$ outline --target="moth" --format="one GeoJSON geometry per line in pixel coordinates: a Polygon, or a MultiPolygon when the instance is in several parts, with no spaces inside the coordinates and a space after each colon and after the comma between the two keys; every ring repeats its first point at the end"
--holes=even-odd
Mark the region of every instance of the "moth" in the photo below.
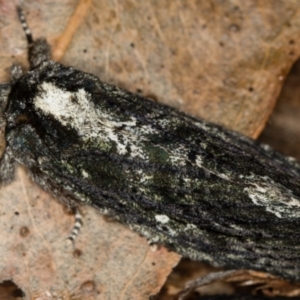
{"type": "Polygon", "coordinates": [[[6,149],[0,163],[0,174],[2,184],[12,180],[16,163],[24,165],[35,182],[69,206],[89,205],[135,230],[152,242],[162,244],[186,257],[228,268],[262,270],[292,280],[300,279],[300,187],[300,164],[255,141],[217,125],[203,121],[103,82],[94,76],[50,60],[50,48],[45,39],[33,39],[19,8],[20,18],[28,39],[30,70],[24,73],[17,67],[13,67],[11,83],[0,84],[1,126],[6,138],[6,149]]]}

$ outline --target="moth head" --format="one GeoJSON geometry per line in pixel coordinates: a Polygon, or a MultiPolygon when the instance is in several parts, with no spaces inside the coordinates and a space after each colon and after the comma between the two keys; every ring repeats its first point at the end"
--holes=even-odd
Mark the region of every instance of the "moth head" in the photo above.
{"type": "Polygon", "coordinates": [[[39,38],[34,41],[30,46],[29,44],[28,54],[28,58],[30,65],[30,69],[33,69],[37,67],[42,63],[45,61],[49,61],[51,56],[51,48],[50,46],[44,38],[39,38]]]}

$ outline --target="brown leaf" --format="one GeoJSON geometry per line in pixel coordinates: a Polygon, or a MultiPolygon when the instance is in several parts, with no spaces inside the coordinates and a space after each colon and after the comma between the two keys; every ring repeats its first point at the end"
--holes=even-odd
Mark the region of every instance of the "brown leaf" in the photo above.
{"type": "Polygon", "coordinates": [[[300,113],[300,72],[300,61],[298,60],[292,69],[288,77],[287,77],[274,111],[268,123],[259,140],[274,147],[275,148],[286,155],[294,157],[300,162],[300,149],[299,145],[300,135],[299,119],[300,113]]]}

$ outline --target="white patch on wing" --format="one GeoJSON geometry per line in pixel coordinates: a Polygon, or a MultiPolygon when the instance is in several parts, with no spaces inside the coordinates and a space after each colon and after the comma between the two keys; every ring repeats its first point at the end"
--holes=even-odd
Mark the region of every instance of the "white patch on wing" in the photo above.
{"type": "Polygon", "coordinates": [[[155,217],[156,221],[161,223],[163,224],[167,224],[169,221],[170,220],[168,216],[164,215],[155,215],[155,217]]]}
{"type": "Polygon", "coordinates": [[[245,188],[244,190],[255,205],[265,206],[266,211],[273,213],[276,217],[281,218],[300,218],[300,201],[292,195],[292,193],[284,187],[279,188],[271,178],[251,175],[246,177],[249,181],[250,187],[245,188]]]}
{"type": "MultiPolygon", "coordinates": [[[[138,127],[136,118],[132,117],[124,121],[117,121],[113,119],[114,116],[106,113],[95,106],[92,100],[91,94],[82,88],[74,92],[67,91],[59,88],[54,83],[44,82],[39,87],[39,92],[34,101],[35,107],[46,115],[51,115],[63,125],[72,127],[84,141],[93,140],[97,139],[102,143],[100,147],[111,147],[113,141],[116,145],[118,154],[125,155],[129,153],[132,158],[139,158],[145,160],[149,159],[147,152],[143,147],[142,142],[147,140],[146,134],[155,134],[159,132],[149,124],[139,124],[138,127]],[[117,132],[120,127],[123,132],[117,132]]],[[[185,166],[188,152],[184,147],[164,149],[169,155],[170,162],[175,165],[180,166],[185,166]]],[[[161,119],[160,122],[164,123],[168,120],[161,119]]]]}
{"type": "Polygon", "coordinates": [[[86,172],[83,168],[81,171],[82,175],[84,178],[88,178],[89,176],[88,172],[86,172]]]}
{"type": "Polygon", "coordinates": [[[203,164],[202,166],[203,162],[202,157],[199,155],[197,155],[196,160],[196,165],[201,168],[202,168],[203,164]]]}
{"type": "Polygon", "coordinates": [[[190,223],[186,224],[186,225],[184,230],[189,231],[197,229],[197,226],[191,223],[190,223]]]}
{"type": "MultiPolygon", "coordinates": [[[[43,82],[40,87],[38,96],[35,98],[34,103],[35,107],[47,115],[51,115],[60,122],[63,126],[70,126],[85,140],[94,139],[99,137],[106,142],[114,141],[117,146],[117,150],[119,154],[126,154],[128,145],[131,149],[131,156],[145,159],[144,154],[139,147],[135,146],[137,135],[131,134],[123,134],[121,142],[115,130],[117,128],[127,127],[134,128],[136,125],[136,120],[133,116],[127,121],[122,121],[118,122],[111,119],[111,116],[100,110],[95,108],[95,106],[91,99],[91,95],[83,89],[73,92],[66,91],[59,88],[53,84],[48,82],[43,82]]],[[[146,132],[151,132],[153,131],[150,127],[144,126],[141,128],[146,132]]]]}

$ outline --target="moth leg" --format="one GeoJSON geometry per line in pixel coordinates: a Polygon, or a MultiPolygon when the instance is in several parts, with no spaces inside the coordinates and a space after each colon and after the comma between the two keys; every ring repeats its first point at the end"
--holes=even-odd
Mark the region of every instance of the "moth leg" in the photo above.
{"type": "Polygon", "coordinates": [[[9,147],[7,147],[4,154],[1,159],[0,162],[0,184],[3,185],[10,183],[14,178],[15,176],[15,167],[16,163],[14,158],[11,152],[9,147]]]}
{"type": "Polygon", "coordinates": [[[49,44],[47,43],[46,39],[41,38],[34,40],[31,32],[26,21],[26,19],[23,11],[21,7],[17,7],[17,10],[18,16],[22,26],[25,33],[28,45],[28,58],[30,65],[30,69],[33,69],[42,63],[42,62],[50,60],[51,56],[51,48],[49,44]]]}
{"type": "Polygon", "coordinates": [[[191,281],[186,284],[184,289],[178,294],[178,299],[181,300],[185,300],[188,295],[191,292],[197,288],[210,284],[217,281],[223,280],[233,275],[238,275],[238,274],[243,272],[243,270],[227,270],[229,271],[224,271],[214,272],[207,274],[201,277],[195,279],[191,281]]]}
{"type": "Polygon", "coordinates": [[[83,224],[82,217],[82,216],[78,207],[75,207],[75,222],[72,230],[71,233],[67,239],[69,241],[70,241],[73,245],[78,235],[83,224]]]}

